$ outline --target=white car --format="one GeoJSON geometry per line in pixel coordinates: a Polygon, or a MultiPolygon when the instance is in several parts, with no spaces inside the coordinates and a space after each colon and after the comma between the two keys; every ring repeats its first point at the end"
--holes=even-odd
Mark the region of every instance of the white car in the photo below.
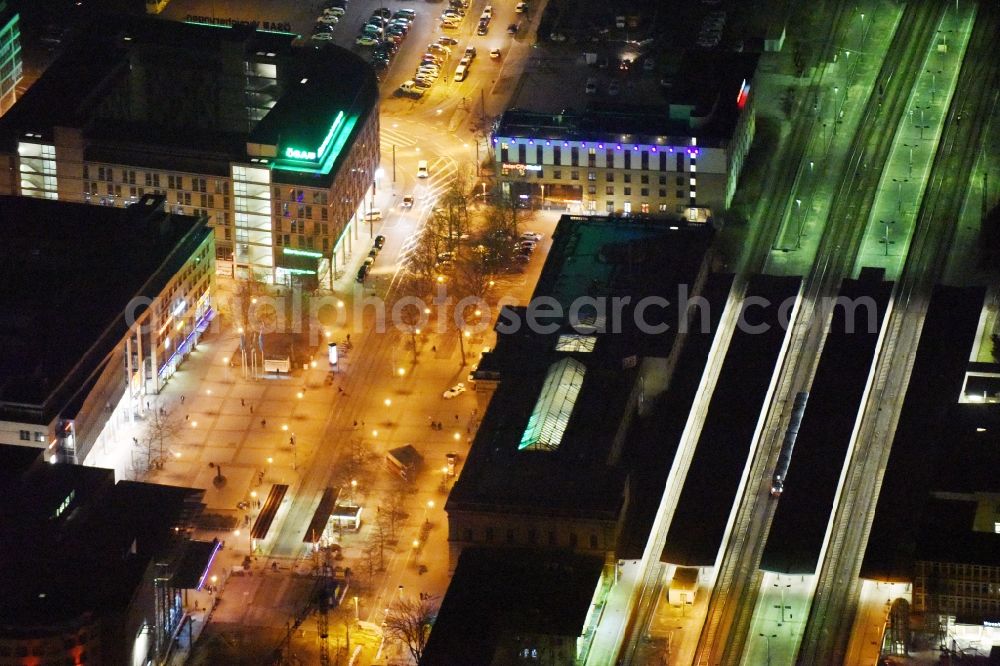
{"type": "Polygon", "coordinates": [[[493,9],[491,5],[486,5],[483,10],[482,15],[485,17],[492,17],[493,9]]]}
{"type": "Polygon", "coordinates": [[[419,178],[428,178],[429,176],[428,162],[425,160],[419,160],[417,170],[418,171],[417,176],[419,178]]]}
{"type": "Polygon", "coordinates": [[[323,32],[321,33],[316,33],[311,35],[311,39],[315,41],[333,41],[333,35],[329,33],[323,32]]]}
{"type": "Polygon", "coordinates": [[[540,233],[532,231],[524,231],[520,236],[521,241],[532,241],[539,242],[544,236],[540,233]]]}
{"type": "Polygon", "coordinates": [[[411,195],[405,195],[402,200],[402,207],[407,208],[412,208],[414,204],[414,197],[411,195]]]}
{"type": "Polygon", "coordinates": [[[518,13],[523,13],[525,12],[527,7],[527,3],[525,2],[519,2],[515,7],[515,12],[518,13]]]}
{"type": "Polygon", "coordinates": [[[366,213],[364,217],[366,221],[378,221],[382,219],[382,212],[377,209],[366,213]]]}
{"type": "Polygon", "coordinates": [[[444,399],[451,399],[458,396],[466,391],[466,387],[464,382],[460,382],[447,390],[442,394],[444,399]]]}
{"type": "Polygon", "coordinates": [[[324,14],[316,19],[316,23],[327,25],[336,25],[339,23],[339,19],[337,16],[329,14],[324,14]]]}

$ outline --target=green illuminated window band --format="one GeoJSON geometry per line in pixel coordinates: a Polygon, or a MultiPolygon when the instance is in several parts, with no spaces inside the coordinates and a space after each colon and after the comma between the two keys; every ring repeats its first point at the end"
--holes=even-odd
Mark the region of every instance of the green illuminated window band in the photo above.
{"type": "Polygon", "coordinates": [[[308,275],[316,275],[316,271],[310,270],[298,269],[279,267],[279,269],[291,274],[308,275]]]}
{"type": "Polygon", "coordinates": [[[309,257],[312,258],[323,258],[324,255],[318,252],[308,251],[291,248],[283,248],[283,254],[289,255],[309,257]]]}

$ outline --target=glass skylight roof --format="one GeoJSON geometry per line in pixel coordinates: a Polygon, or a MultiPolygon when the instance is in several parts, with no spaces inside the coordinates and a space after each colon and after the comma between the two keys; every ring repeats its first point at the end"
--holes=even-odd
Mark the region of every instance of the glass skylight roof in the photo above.
{"type": "Polygon", "coordinates": [[[540,394],[518,448],[524,450],[554,451],[559,447],[581,389],[586,368],[582,363],[570,357],[566,357],[550,366],[540,394]]]}
{"type": "Polygon", "coordinates": [[[591,335],[569,334],[561,334],[557,340],[555,350],[563,352],[593,352],[595,348],[597,339],[596,336],[591,335]]]}

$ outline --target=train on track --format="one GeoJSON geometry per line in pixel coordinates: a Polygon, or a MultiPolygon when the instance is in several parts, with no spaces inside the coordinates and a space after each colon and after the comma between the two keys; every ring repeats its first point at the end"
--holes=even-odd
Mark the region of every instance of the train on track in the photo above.
{"type": "Polygon", "coordinates": [[[784,484],[801,421],[809,396],[809,392],[798,392],[795,397],[789,423],[784,435],[782,445],[772,478],[771,493],[772,497],[779,497],[783,490],[784,484]]]}

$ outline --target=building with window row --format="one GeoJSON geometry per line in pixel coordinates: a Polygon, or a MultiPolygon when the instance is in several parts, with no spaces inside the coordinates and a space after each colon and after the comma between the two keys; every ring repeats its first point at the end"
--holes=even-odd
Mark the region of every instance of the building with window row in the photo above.
{"type": "Polygon", "coordinates": [[[504,193],[535,205],[556,205],[577,213],[624,214],[681,214],[691,221],[704,221],[730,204],[755,132],[754,97],[750,91],[757,57],[731,53],[718,61],[710,61],[700,75],[690,71],[687,84],[676,90],[669,105],[660,107],[640,105],[630,101],[619,104],[592,104],[581,114],[568,109],[556,114],[514,109],[506,111],[494,126],[491,141],[496,173],[504,193]]]}
{"type": "Polygon", "coordinates": [[[148,194],[164,194],[171,212],[203,216],[215,232],[221,272],[242,277],[252,273],[268,282],[287,283],[300,278],[323,283],[342,267],[358,233],[356,222],[370,198],[379,158],[377,84],[372,69],[359,58],[334,46],[320,51],[293,47],[295,35],[255,30],[253,26],[212,26],[169,22],[138,16],[100,20],[70,39],[63,54],[4,118],[0,119],[0,193],[121,207],[148,194]]]}
{"type": "Polygon", "coordinates": [[[212,298],[216,281],[214,236],[202,218],[166,212],[163,196],[146,195],[128,208],[113,208],[21,197],[0,197],[0,219],[4,220],[5,241],[0,246],[0,381],[0,443],[45,449],[46,458],[112,468],[121,476],[129,469],[133,430],[151,413],[151,397],[159,392],[194,347],[215,313],[212,298]]]}

